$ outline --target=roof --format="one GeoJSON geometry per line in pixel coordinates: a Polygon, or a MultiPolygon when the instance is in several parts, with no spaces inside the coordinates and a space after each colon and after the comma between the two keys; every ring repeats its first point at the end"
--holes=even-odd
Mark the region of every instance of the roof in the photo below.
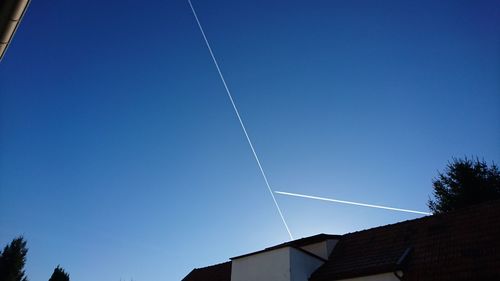
{"type": "Polygon", "coordinates": [[[196,268],[191,271],[187,276],[182,279],[182,281],[230,281],[231,277],[231,262],[229,261],[224,263],[214,265],[202,268],[196,268]]]}
{"type": "MultiPolygon", "coordinates": [[[[214,265],[202,268],[196,268],[189,273],[182,281],[230,281],[231,277],[231,261],[223,263],[214,265]]],[[[324,241],[330,239],[339,239],[340,235],[319,234],[312,236],[303,238],[291,241],[267,248],[263,250],[231,258],[232,259],[236,259],[248,256],[281,248],[288,247],[294,247],[298,248],[303,246],[312,244],[324,241]]],[[[307,254],[312,255],[318,258],[323,260],[322,258],[318,257],[313,254],[306,252],[307,254]]]]}
{"type": "MultiPolygon", "coordinates": [[[[336,240],[340,239],[341,235],[335,235],[321,233],[316,235],[298,239],[287,242],[270,247],[266,248],[262,250],[246,254],[230,258],[232,260],[237,259],[257,254],[286,247],[290,247],[299,248],[304,246],[321,242],[331,239],[336,239],[336,240]]],[[[312,253],[307,253],[310,254],[312,253]]]]}
{"type": "Polygon", "coordinates": [[[343,235],[332,252],[327,262],[311,275],[310,281],[327,281],[395,271],[402,268],[404,280],[500,280],[500,201],[492,201],[468,208],[444,214],[430,216],[343,235]]]}
{"type": "Polygon", "coordinates": [[[0,61],[1,61],[12,39],[27,8],[29,4],[30,0],[4,0],[0,2],[0,61]]]}

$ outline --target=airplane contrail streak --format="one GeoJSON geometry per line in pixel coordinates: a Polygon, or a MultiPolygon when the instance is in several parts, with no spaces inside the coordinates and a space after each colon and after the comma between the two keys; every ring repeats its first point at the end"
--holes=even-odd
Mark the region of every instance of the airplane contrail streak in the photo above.
{"type": "Polygon", "coordinates": [[[390,207],[363,203],[349,201],[320,197],[294,193],[278,191],[273,191],[278,194],[291,196],[305,198],[332,202],[346,204],[375,208],[390,210],[395,211],[413,213],[427,215],[432,215],[432,213],[412,210],[397,208],[390,207]]]}
{"type": "Polygon", "coordinates": [[[291,241],[293,238],[292,234],[286,221],[279,205],[275,197],[272,189],[268,181],[266,173],[265,173],[260,161],[255,150],[252,142],[241,117],[238,109],[234,101],[231,93],[227,85],[218,63],[203,29],[196,12],[190,0],[187,0],[190,6],[200,31],[202,35],[221,80],[240,124],[253,155],[257,163],[262,176],[272,199],[282,221],[288,233],[291,241]]]}

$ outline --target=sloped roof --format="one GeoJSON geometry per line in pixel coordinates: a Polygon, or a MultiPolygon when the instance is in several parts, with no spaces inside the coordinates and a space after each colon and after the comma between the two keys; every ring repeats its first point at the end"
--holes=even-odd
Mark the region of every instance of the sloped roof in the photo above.
{"type": "Polygon", "coordinates": [[[231,261],[223,263],[214,265],[202,268],[196,268],[191,271],[187,276],[182,279],[182,281],[230,281],[231,277],[231,261]]]}
{"type": "Polygon", "coordinates": [[[287,247],[292,247],[299,248],[308,245],[312,244],[317,243],[331,239],[340,239],[341,235],[334,235],[321,233],[316,235],[298,239],[287,242],[270,247],[266,248],[262,250],[246,254],[234,257],[231,258],[231,260],[237,259],[257,254],[277,249],[287,247]]]}
{"type": "Polygon", "coordinates": [[[500,280],[500,201],[492,201],[446,214],[436,215],[356,232],[343,235],[326,263],[311,275],[310,281],[328,281],[394,271],[401,268],[404,275],[403,280],[500,280]]]}
{"type": "MultiPolygon", "coordinates": [[[[230,281],[231,277],[231,261],[223,263],[214,265],[202,268],[196,268],[189,273],[182,281],[230,281]]],[[[339,239],[340,235],[319,234],[312,236],[298,239],[267,248],[261,251],[255,252],[232,258],[235,259],[281,248],[289,246],[292,247],[300,247],[324,241],[330,239],[339,239]]],[[[311,255],[311,253],[307,253],[311,255]]]]}
{"type": "Polygon", "coordinates": [[[1,61],[10,43],[29,4],[31,0],[2,0],[0,3],[0,61],[1,61]]]}

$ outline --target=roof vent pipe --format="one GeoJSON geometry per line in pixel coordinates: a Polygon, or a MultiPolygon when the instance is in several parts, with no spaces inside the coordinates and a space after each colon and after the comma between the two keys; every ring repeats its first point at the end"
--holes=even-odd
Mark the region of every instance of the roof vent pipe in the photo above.
{"type": "Polygon", "coordinates": [[[396,270],[393,271],[394,275],[400,280],[402,280],[404,274],[402,269],[404,265],[405,265],[407,261],[409,256],[413,250],[412,246],[405,249],[405,250],[398,260],[396,264],[396,270]]]}

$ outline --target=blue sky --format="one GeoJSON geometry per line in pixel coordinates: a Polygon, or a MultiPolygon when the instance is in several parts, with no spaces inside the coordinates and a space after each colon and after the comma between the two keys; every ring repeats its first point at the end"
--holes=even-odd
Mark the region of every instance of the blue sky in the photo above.
{"type": "MultiPolygon", "coordinates": [[[[48,280],[54,267],[60,263],[71,275],[72,280],[179,280],[193,268],[224,261],[228,258],[288,240],[288,236],[277,213],[186,1],[33,1],[0,67],[0,240],[3,245],[20,233],[26,236],[30,249],[26,268],[31,281],[48,280]]],[[[212,1],[193,1],[274,190],[279,190],[425,211],[433,177],[453,156],[475,155],[500,163],[500,2],[492,1],[212,1]]],[[[321,233],[338,234],[419,217],[415,215],[287,197],[276,196],[295,238],[321,233]]]]}

